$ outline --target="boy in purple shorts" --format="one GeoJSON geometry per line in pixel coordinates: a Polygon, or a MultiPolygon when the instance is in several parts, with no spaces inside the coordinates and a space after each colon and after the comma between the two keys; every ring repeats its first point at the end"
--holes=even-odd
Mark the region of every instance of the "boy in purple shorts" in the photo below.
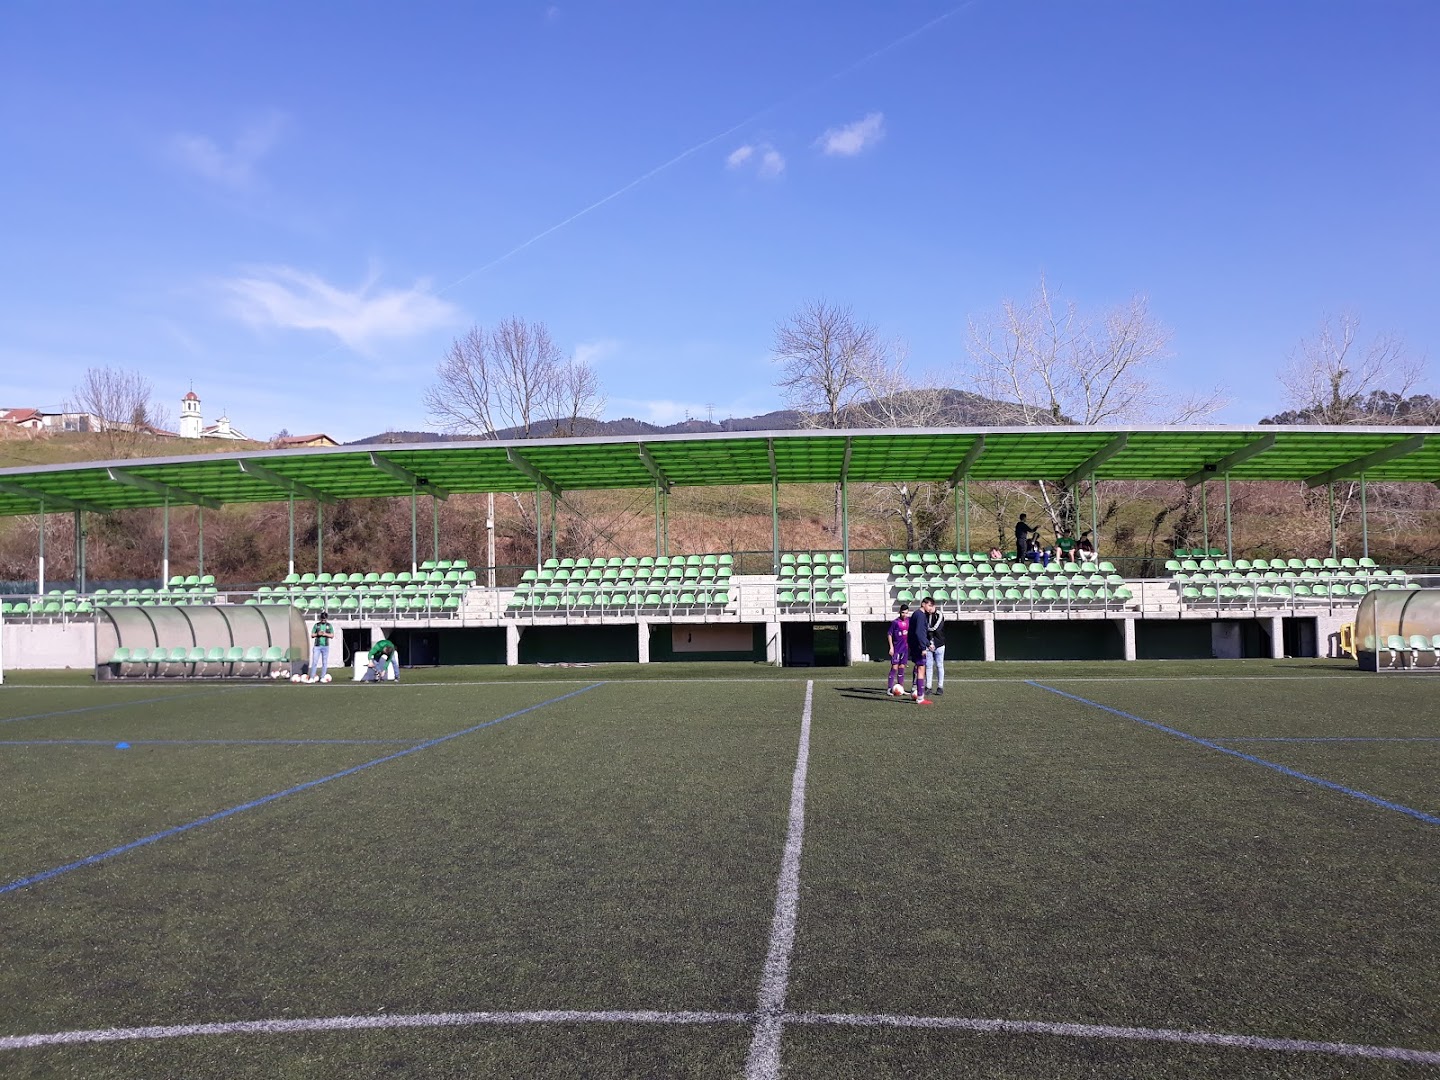
{"type": "Polygon", "coordinates": [[[909,659],[908,644],[910,617],[910,610],[907,604],[902,603],[897,618],[888,626],[888,635],[890,666],[888,685],[888,693],[895,696],[905,696],[904,681],[906,667],[909,659]]]}

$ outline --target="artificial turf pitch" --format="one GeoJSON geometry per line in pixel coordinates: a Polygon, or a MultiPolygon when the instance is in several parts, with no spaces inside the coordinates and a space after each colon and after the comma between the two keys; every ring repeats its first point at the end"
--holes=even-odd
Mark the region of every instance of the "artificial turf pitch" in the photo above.
{"type": "Polygon", "coordinates": [[[952,665],[945,695],[930,709],[885,699],[880,667],[804,672],[716,666],[412,673],[402,686],[162,684],[90,687],[59,678],[0,688],[0,1074],[7,1077],[744,1076],[751,1051],[787,836],[800,844],[795,934],[784,973],[780,1065],[784,1077],[1410,1077],[1440,1075],[1440,940],[1433,914],[1440,905],[1440,683],[1421,677],[1360,676],[1325,664],[952,665]],[[119,1028],[319,1019],[297,1029],[7,1047],[6,1037],[119,1028]],[[792,825],[797,753],[808,680],[814,680],[801,836],[792,825]],[[1429,1061],[1296,1049],[1286,1039],[1429,1052],[1429,1061]],[[1155,1031],[1258,1037],[1247,1047],[1175,1041],[1155,1031]],[[987,1021],[1040,1021],[1040,1030],[987,1021]]]}

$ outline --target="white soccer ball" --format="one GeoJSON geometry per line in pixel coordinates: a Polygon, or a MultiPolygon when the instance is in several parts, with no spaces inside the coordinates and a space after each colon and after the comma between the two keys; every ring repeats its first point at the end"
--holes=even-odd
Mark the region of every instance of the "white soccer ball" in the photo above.
{"type": "Polygon", "coordinates": [[[289,680],[293,683],[300,683],[303,677],[298,674],[292,674],[289,680]]]}
{"type": "Polygon", "coordinates": [[[894,696],[900,697],[904,695],[905,692],[901,686],[897,685],[891,689],[890,693],[894,696]]]}
{"type": "Polygon", "coordinates": [[[330,683],[332,680],[331,676],[328,672],[321,678],[321,682],[326,683],[330,683]]]}

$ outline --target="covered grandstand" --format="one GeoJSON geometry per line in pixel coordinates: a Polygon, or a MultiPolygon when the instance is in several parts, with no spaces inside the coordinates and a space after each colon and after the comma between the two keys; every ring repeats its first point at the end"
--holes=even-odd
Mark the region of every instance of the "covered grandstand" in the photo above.
{"type": "Polygon", "coordinates": [[[849,662],[876,649],[878,631],[898,598],[933,592],[959,626],[952,652],[963,658],[1317,654],[1372,588],[1408,587],[1416,582],[1369,559],[1364,488],[1369,481],[1440,483],[1440,428],[1225,426],[1130,428],[1053,427],[803,431],[445,443],[284,450],[0,469],[0,515],[40,515],[40,545],[34,594],[6,599],[10,621],[93,618],[94,593],[85,586],[84,527],[77,527],[76,580],[58,596],[46,588],[43,521],[56,511],[82,516],[151,506],[166,516],[166,554],[156,584],[102,597],[107,604],[289,603],[304,611],[328,608],[350,635],[379,634],[409,640],[408,656],[444,662],[611,659],[646,660],[674,654],[748,656],[780,663],[849,662]],[[1199,487],[1204,512],[1226,522],[1226,548],[1187,553],[1159,577],[1127,577],[1108,562],[1037,567],[971,552],[969,484],[976,481],[1041,481],[1077,491],[1088,486],[1090,526],[1097,525],[1095,484],[1110,480],[1171,480],[1199,487]],[[1342,480],[1360,485],[1361,550],[1341,557],[1332,520],[1329,560],[1236,560],[1230,543],[1231,481],[1289,481],[1332,490],[1342,480]],[[550,544],[537,528],[534,568],[515,584],[499,584],[484,550],[458,560],[421,559],[421,496],[535,491],[550,511],[550,544]],[[323,572],[323,534],[316,569],[300,574],[294,564],[294,503],[326,505],[345,499],[410,497],[412,566],[351,575],[323,572]],[[954,491],[954,546],[947,552],[895,553],[888,568],[852,566],[848,526],[850,484],[943,483],[954,491]],[[773,543],[767,566],[738,567],[731,552],[669,553],[658,526],[673,488],[767,484],[772,491],[773,543]],[[231,504],[277,501],[291,504],[291,566],[287,580],[240,588],[204,575],[203,510],[231,504]],[[657,551],[606,559],[560,558],[553,515],[568,491],[653,489],[657,516],[657,551]],[[833,483],[841,491],[841,547],[836,552],[786,552],[777,507],[782,486],[833,483]],[[169,574],[168,516],[178,505],[201,508],[201,566],[185,577],[169,574]]]}

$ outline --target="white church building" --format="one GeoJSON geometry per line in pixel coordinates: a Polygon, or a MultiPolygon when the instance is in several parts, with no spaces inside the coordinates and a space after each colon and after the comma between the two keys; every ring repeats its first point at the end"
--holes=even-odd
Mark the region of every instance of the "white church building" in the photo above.
{"type": "Polygon", "coordinates": [[[245,441],[249,438],[242,432],[231,426],[228,416],[222,415],[213,425],[204,426],[201,410],[201,401],[192,388],[182,399],[178,435],[182,438],[198,439],[205,438],[239,441],[245,441]]]}

